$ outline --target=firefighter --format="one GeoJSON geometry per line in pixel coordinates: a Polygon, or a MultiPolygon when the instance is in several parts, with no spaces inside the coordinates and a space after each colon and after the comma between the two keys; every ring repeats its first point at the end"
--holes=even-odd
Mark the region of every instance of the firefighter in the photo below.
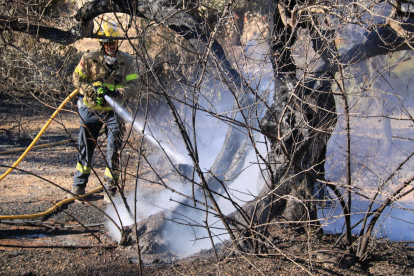
{"type": "Polygon", "coordinates": [[[120,172],[119,163],[119,152],[122,142],[124,124],[105,100],[106,94],[117,102],[123,104],[125,98],[133,96],[138,88],[138,80],[136,58],[118,50],[118,39],[120,35],[117,24],[112,22],[103,22],[97,34],[102,36],[99,40],[101,47],[100,51],[90,52],[83,55],[73,74],[73,84],[79,91],[81,95],[78,101],[78,111],[80,116],[79,153],[77,158],[76,173],[74,177],[72,193],[76,195],[83,195],[91,172],[91,162],[100,130],[104,125],[107,138],[107,151],[105,175],[107,192],[104,197],[106,202],[110,202],[108,196],[115,196],[120,172]]]}

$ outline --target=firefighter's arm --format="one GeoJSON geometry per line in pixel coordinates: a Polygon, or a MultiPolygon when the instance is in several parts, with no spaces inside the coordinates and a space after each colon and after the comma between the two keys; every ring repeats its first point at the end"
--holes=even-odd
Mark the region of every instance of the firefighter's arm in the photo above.
{"type": "Polygon", "coordinates": [[[138,91],[139,87],[139,81],[138,72],[135,59],[134,58],[130,58],[126,64],[127,66],[126,74],[125,79],[125,86],[121,88],[117,89],[121,97],[128,98],[128,97],[132,97],[138,91]]]}
{"type": "Polygon", "coordinates": [[[90,81],[87,75],[87,64],[84,59],[84,57],[83,56],[75,69],[73,73],[73,85],[77,88],[78,88],[81,95],[85,96],[90,97],[93,92],[93,88],[89,83],[90,81]]]}

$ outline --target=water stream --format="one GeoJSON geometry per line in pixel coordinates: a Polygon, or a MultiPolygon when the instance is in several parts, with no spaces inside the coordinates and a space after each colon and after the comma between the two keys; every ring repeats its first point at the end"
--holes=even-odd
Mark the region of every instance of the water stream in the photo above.
{"type": "Polygon", "coordinates": [[[158,139],[158,140],[150,133],[144,129],[144,125],[130,114],[131,113],[121,105],[105,94],[105,99],[108,103],[114,110],[117,115],[127,124],[131,124],[134,131],[140,134],[144,134],[147,141],[159,148],[161,148],[174,164],[183,164],[188,163],[187,159],[180,153],[176,151],[169,145],[165,143],[158,139]]]}

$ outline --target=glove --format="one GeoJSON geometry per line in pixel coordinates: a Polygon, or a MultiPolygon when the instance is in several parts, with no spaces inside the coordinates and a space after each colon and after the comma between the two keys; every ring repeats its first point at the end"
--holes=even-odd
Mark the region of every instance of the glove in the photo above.
{"type": "Polygon", "coordinates": [[[93,91],[93,97],[91,94],[91,98],[93,98],[97,106],[102,106],[105,102],[105,95],[107,95],[114,99],[119,97],[120,96],[120,92],[117,90],[111,90],[107,88],[109,87],[104,86],[101,81],[97,81],[92,83],[93,91]]]}
{"type": "Polygon", "coordinates": [[[94,99],[96,103],[98,106],[102,106],[105,102],[105,100],[104,96],[109,94],[111,91],[105,86],[97,86],[96,91],[95,99],[94,99]]]}

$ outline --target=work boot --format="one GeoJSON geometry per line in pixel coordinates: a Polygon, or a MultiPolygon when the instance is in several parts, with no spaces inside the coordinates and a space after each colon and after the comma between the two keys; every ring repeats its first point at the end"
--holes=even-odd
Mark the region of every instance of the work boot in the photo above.
{"type": "Polygon", "coordinates": [[[69,192],[67,198],[71,198],[77,195],[81,195],[85,194],[85,187],[76,187],[72,188],[72,194],[70,193],[69,192]]]}

